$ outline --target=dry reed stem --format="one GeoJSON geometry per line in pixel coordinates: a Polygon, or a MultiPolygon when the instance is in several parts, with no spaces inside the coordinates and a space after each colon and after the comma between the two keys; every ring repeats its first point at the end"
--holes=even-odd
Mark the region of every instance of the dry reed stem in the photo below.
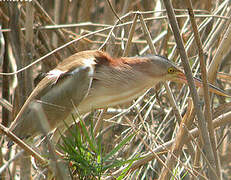
{"type": "MultiPolygon", "coordinates": [[[[164,85],[167,92],[168,96],[170,100],[170,102],[173,108],[174,113],[178,122],[180,123],[182,119],[178,108],[170,89],[168,84],[165,81],[164,85]]],[[[144,34],[145,34],[146,39],[151,51],[153,54],[157,54],[154,45],[152,44],[152,40],[150,34],[144,21],[142,15],[140,15],[140,19],[144,34]]],[[[169,162],[164,166],[164,167],[166,175],[170,176],[171,173],[171,175],[174,174],[170,171],[171,169],[174,165],[174,163],[172,163],[170,166],[169,162]]],[[[170,151],[169,154],[172,158],[174,156],[175,158],[175,155],[171,156],[172,155],[170,151]]],[[[161,180],[162,178],[162,176],[161,175],[160,178],[161,180]]],[[[164,180],[166,177],[163,178],[164,180]]],[[[174,161],[169,161],[172,162],[174,161]]]]}
{"type": "Polygon", "coordinates": [[[230,21],[231,23],[231,19],[230,17],[228,28],[218,48],[216,51],[216,53],[209,67],[208,72],[208,79],[210,83],[214,82],[216,77],[216,72],[217,74],[219,66],[221,63],[222,59],[224,56],[228,51],[231,45],[231,26],[230,21]]]}
{"type": "Polygon", "coordinates": [[[114,15],[122,24],[123,22],[117,14],[112,4],[109,0],[106,0],[106,1],[114,15]]]}
{"type": "MultiPolygon", "coordinates": [[[[171,148],[171,152],[169,153],[168,154],[166,161],[166,166],[171,170],[175,165],[177,161],[176,158],[178,158],[178,155],[179,157],[181,152],[184,144],[182,143],[184,142],[183,139],[184,139],[186,134],[186,130],[184,127],[184,126],[189,127],[190,123],[191,124],[190,120],[194,120],[189,118],[191,116],[193,109],[193,104],[191,99],[189,99],[188,102],[188,106],[187,111],[186,113],[182,119],[181,123],[180,121],[180,126],[176,135],[175,140],[171,148]]],[[[163,168],[161,173],[158,179],[160,180],[163,179],[170,179],[171,177],[167,169],[165,168],[163,168]]]]}
{"type": "Polygon", "coordinates": [[[144,21],[143,15],[141,14],[139,14],[139,17],[141,24],[143,30],[144,36],[149,46],[151,53],[156,54],[157,54],[156,48],[154,46],[152,42],[152,39],[148,29],[144,21]]]}
{"type": "MultiPolygon", "coordinates": [[[[164,2],[167,12],[169,19],[173,32],[178,48],[181,58],[183,66],[185,71],[185,75],[186,75],[190,90],[193,100],[196,112],[198,118],[198,122],[199,126],[201,129],[204,146],[204,150],[206,151],[206,156],[208,160],[211,165],[211,167],[215,169],[215,161],[211,144],[209,137],[208,128],[207,130],[205,119],[201,110],[201,108],[199,102],[199,98],[194,84],[193,79],[192,73],[189,65],[188,58],[186,52],[184,48],[183,41],[180,35],[179,28],[176,19],[175,14],[173,10],[172,5],[168,0],[164,0],[164,2]]],[[[216,179],[216,174],[214,174],[214,172],[210,167],[209,169],[209,174],[208,172],[209,177],[211,180],[216,179]]]]}
{"type": "Polygon", "coordinates": [[[25,150],[22,150],[19,152],[12,158],[6,162],[5,163],[4,165],[2,162],[2,166],[0,168],[0,173],[2,176],[4,172],[8,167],[9,169],[10,164],[15,161],[20,157],[23,155],[24,151],[25,150]]]}
{"type": "Polygon", "coordinates": [[[166,82],[164,82],[164,86],[167,93],[168,97],[169,98],[172,109],[176,117],[176,121],[177,119],[178,124],[181,124],[182,120],[182,115],[181,117],[180,111],[175,100],[170,88],[168,83],[166,82]]]}
{"type": "Polygon", "coordinates": [[[46,164],[47,163],[46,160],[47,159],[45,159],[41,156],[29,146],[26,144],[20,139],[16,136],[14,134],[1,124],[0,125],[0,131],[16,143],[29,154],[31,155],[42,164],[46,164]]]}
{"type": "MultiPolygon", "coordinates": [[[[25,25],[26,29],[25,36],[25,52],[27,52],[27,54],[25,56],[22,54],[23,59],[22,60],[23,66],[32,62],[34,51],[33,46],[34,34],[33,30],[34,20],[34,12],[33,3],[27,2],[26,3],[26,8],[25,25]]],[[[20,177],[23,179],[30,179],[31,177],[32,172],[31,171],[31,158],[29,153],[25,152],[20,160],[20,177]]],[[[24,84],[25,82],[24,89],[27,91],[24,91],[24,92],[26,96],[29,95],[33,88],[32,87],[32,73],[31,69],[27,69],[27,71],[25,71],[25,79],[24,84]]]]}
{"type": "MultiPolygon", "coordinates": [[[[221,35],[224,30],[224,28],[225,24],[229,24],[228,21],[229,21],[228,19],[226,20],[222,19],[220,23],[216,23],[214,26],[214,27],[211,31],[207,36],[207,38],[204,43],[204,48],[203,48],[205,52],[208,51],[209,51],[209,49],[213,46],[215,41],[219,38],[221,38],[218,36],[222,36],[221,35]]],[[[226,14],[230,15],[231,11],[231,10],[226,14]]],[[[224,8],[223,8],[224,10],[226,9],[224,8]]]]}
{"type": "MultiPolygon", "coordinates": [[[[9,124],[10,120],[10,112],[12,112],[12,106],[9,102],[10,98],[10,77],[3,76],[2,79],[2,98],[0,98],[0,105],[2,105],[2,121],[1,123],[5,126],[7,126],[9,124]]],[[[2,32],[0,32],[0,47],[1,45],[0,52],[0,60],[3,60],[2,65],[2,71],[5,72],[9,72],[10,57],[9,53],[6,53],[8,49],[8,47],[7,49],[9,42],[8,44],[9,35],[5,35],[4,37],[2,32]]],[[[2,22],[4,27],[7,23],[6,22],[2,22]]],[[[1,27],[0,25],[0,29],[1,31],[1,27]]]]}
{"type": "MultiPolygon", "coordinates": [[[[142,156],[142,159],[137,161],[133,163],[130,169],[134,170],[145,164],[146,164],[150,161],[151,161],[156,158],[156,155],[152,154],[154,153],[158,154],[164,151],[165,151],[171,147],[172,147],[173,143],[175,142],[175,138],[171,140],[162,144],[157,147],[151,150],[153,151],[146,154],[147,155],[142,156]]],[[[215,119],[213,120],[213,124],[214,128],[218,128],[220,127],[231,123],[231,111],[230,111],[226,113],[221,115],[215,119]]],[[[194,139],[198,137],[200,133],[201,132],[197,129],[199,128],[195,128],[191,130],[190,129],[189,133],[194,139]]],[[[122,169],[121,169],[117,171],[113,173],[112,172],[112,176],[117,176],[124,170],[122,169]]],[[[185,140],[186,141],[188,141],[192,138],[188,136],[187,136],[185,140]]]]}
{"type": "MultiPolygon", "coordinates": [[[[61,22],[60,23],[60,18],[62,13],[60,12],[61,10],[61,0],[54,0],[54,18],[53,16],[54,20],[55,25],[56,24],[60,24],[61,22]]],[[[51,44],[55,47],[59,46],[58,45],[58,35],[57,37],[56,33],[52,33],[51,42],[51,44]]]]}
{"type": "MultiPolygon", "coordinates": [[[[61,180],[70,180],[71,178],[67,172],[69,173],[69,172],[65,166],[65,163],[60,162],[60,159],[58,162],[58,158],[55,152],[55,148],[54,146],[49,140],[48,134],[50,130],[48,120],[43,110],[42,109],[42,105],[40,104],[33,105],[35,104],[32,105],[33,112],[34,111],[38,110],[36,114],[38,117],[40,124],[40,128],[43,135],[45,135],[45,142],[47,146],[48,153],[47,154],[46,149],[44,150],[46,154],[49,158],[49,162],[48,166],[49,170],[52,170],[52,172],[54,175],[56,179],[61,180]]],[[[51,179],[53,176],[53,175],[51,175],[51,179]]]]}
{"type": "Polygon", "coordinates": [[[193,162],[193,166],[195,169],[195,170],[199,172],[199,170],[200,172],[202,168],[201,161],[201,150],[200,150],[202,145],[202,141],[201,138],[199,138],[195,141],[197,141],[197,145],[195,151],[195,157],[193,162]]]}
{"type": "Polygon", "coordinates": [[[99,115],[96,121],[96,122],[93,132],[94,132],[94,136],[96,137],[100,130],[103,125],[103,120],[102,116],[103,116],[105,110],[101,110],[99,115]]]}
{"type": "Polygon", "coordinates": [[[191,0],[186,0],[186,3],[188,7],[189,14],[192,27],[198,50],[199,58],[200,62],[201,74],[203,86],[203,90],[205,105],[204,114],[208,129],[213,152],[215,160],[216,170],[217,175],[219,178],[219,180],[221,176],[220,167],[220,162],[216,148],[216,138],[213,126],[212,125],[212,115],[211,111],[210,98],[208,88],[208,83],[206,66],[204,58],[204,54],[200,37],[195,19],[191,0]]]}
{"type": "MultiPolygon", "coordinates": [[[[55,25],[57,24],[51,25],[46,25],[37,27],[33,27],[34,30],[52,30],[65,28],[69,28],[80,27],[78,28],[85,27],[101,27],[108,28],[108,27],[112,28],[112,26],[107,24],[96,23],[90,22],[84,22],[82,23],[65,24],[55,25]]],[[[214,14],[216,15],[195,15],[195,18],[218,18],[224,20],[228,20],[229,18],[225,16],[221,16],[214,14]]],[[[158,17],[154,17],[146,18],[144,20],[148,22],[149,21],[158,20],[162,20],[167,19],[167,16],[162,16],[158,17]]],[[[116,25],[116,27],[120,27],[130,25],[134,22],[133,21],[129,21],[124,23],[116,25]]],[[[141,14],[146,14],[143,12],[138,11],[140,12],[133,11],[135,12],[127,13],[127,15],[133,15],[138,13],[141,14]]],[[[187,15],[176,15],[177,18],[186,18],[189,16],[187,15]]],[[[2,32],[11,32],[11,29],[7,28],[5,28],[0,31],[2,32]]],[[[21,31],[25,31],[26,30],[25,26],[24,28],[20,28],[21,31]]],[[[139,19],[137,22],[140,23],[139,19]]],[[[208,21],[207,23],[204,25],[207,25],[208,21]]],[[[65,30],[64,32],[66,32],[65,30]]]]}
{"type": "MultiPolygon", "coordinates": [[[[168,83],[164,82],[164,84],[166,91],[168,95],[168,97],[173,108],[173,110],[177,119],[178,123],[181,122],[181,118],[182,119],[180,114],[179,109],[177,106],[177,103],[176,103],[173,95],[169,87],[168,83]]],[[[142,28],[148,44],[152,54],[157,54],[156,48],[154,46],[152,42],[151,36],[145,23],[142,14],[139,15],[139,16],[141,23],[142,28]]]]}
{"type": "MultiPolygon", "coordinates": [[[[174,179],[178,179],[176,177],[166,165],[160,157],[159,157],[160,155],[152,150],[150,146],[145,142],[147,141],[143,141],[145,140],[139,135],[138,130],[135,125],[135,124],[132,123],[129,119],[130,118],[125,117],[128,123],[129,123],[133,130],[136,134],[136,135],[142,142],[145,146],[150,152],[163,166],[164,167],[167,169],[174,179]]],[[[132,168],[133,164],[130,168],[131,171],[135,170],[132,168]]]]}
{"type": "Polygon", "coordinates": [[[130,29],[128,39],[126,44],[125,49],[123,53],[123,56],[127,56],[129,54],[130,46],[131,48],[132,38],[133,38],[136,26],[138,17],[138,13],[137,15],[136,13],[133,19],[133,22],[130,29]]]}
{"type": "MultiPolygon", "coordinates": [[[[37,0],[34,0],[35,6],[34,4],[34,8],[35,8],[37,12],[39,12],[44,19],[46,21],[50,24],[54,25],[55,26],[56,26],[55,22],[52,19],[42,6],[41,6],[37,0]]],[[[59,38],[60,38],[63,43],[66,43],[66,38],[63,33],[62,30],[58,29],[56,30],[55,31],[55,32],[59,38]]],[[[73,53],[77,52],[76,49],[77,48],[73,45],[71,43],[69,47],[68,45],[67,48],[70,52],[70,53],[74,54],[73,53]]]]}
{"type": "MultiPolygon", "coordinates": [[[[98,4],[89,0],[85,1],[81,0],[80,3],[66,2],[68,6],[64,11],[60,12],[61,16],[67,20],[59,23],[73,23],[71,24],[60,24],[48,25],[52,23],[47,20],[53,18],[53,6],[49,3],[44,1],[40,4],[36,1],[33,2],[36,9],[35,26],[33,27],[34,33],[38,32],[39,35],[33,45],[37,48],[33,58],[34,59],[41,57],[46,53],[46,51],[50,52],[55,47],[52,47],[49,35],[56,33],[57,29],[63,33],[65,33],[64,40],[58,37],[64,43],[74,38],[81,38],[74,42],[79,42],[86,37],[92,42],[85,48],[97,49],[107,36],[109,39],[112,35],[106,36],[111,29],[116,32],[121,30],[121,27],[127,33],[128,25],[134,26],[134,16],[142,13],[144,22],[150,24],[145,24],[150,31],[153,37],[152,44],[157,44],[159,54],[163,54],[163,46],[166,53],[177,52],[172,48],[175,44],[171,32],[166,30],[166,26],[164,26],[162,21],[166,20],[167,16],[163,15],[167,10],[153,11],[148,11],[144,8],[142,8],[142,3],[138,1],[131,2],[127,1],[119,3],[113,4],[115,9],[120,16],[129,11],[131,11],[125,15],[126,19],[121,18],[125,22],[113,26],[103,23],[106,15],[114,16],[109,7],[103,7],[106,3],[106,1],[98,4]],[[87,6],[86,3],[91,3],[92,9],[85,13],[83,3],[87,6]],[[84,22],[86,13],[90,22],[84,22]],[[43,12],[37,7],[36,2],[43,8],[43,12]],[[61,28],[71,28],[72,34],[66,30],[61,28]],[[79,34],[84,33],[82,34],[89,33],[83,38],[79,34]],[[79,5],[83,9],[71,7],[79,5]],[[138,9],[145,12],[137,12],[133,10],[138,9]],[[43,41],[41,41],[41,32],[44,36],[43,41]],[[121,10],[124,4],[126,4],[122,13],[121,10]],[[82,31],[82,28],[86,28],[87,30],[82,31]],[[165,41],[160,42],[163,37],[165,41]],[[98,31],[105,33],[98,34],[98,31]],[[74,23],[80,21],[82,23],[74,23]],[[91,35],[95,35],[91,39],[91,35]],[[41,46],[42,50],[38,48],[41,46]]],[[[140,98],[137,102],[122,113],[118,112],[119,114],[109,120],[109,122],[127,127],[127,124],[120,122],[124,115],[133,119],[135,123],[139,128],[143,128],[142,123],[145,127],[145,132],[142,132],[142,139],[137,146],[136,142],[128,145],[128,147],[133,149],[131,157],[135,154],[149,151],[146,146],[152,149],[157,146],[159,147],[157,143],[159,142],[163,143],[167,141],[165,138],[169,138],[172,134],[173,129],[176,130],[175,123],[172,125],[174,120],[179,118],[175,118],[172,113],[173,107],[171,102],[171,107],[167,107],[168,102],[165,95],[160,104],[155,103],[157,99],[155,95],[146,94],[145,98],[140,98]],[[116,119],[119,118],[119,122],[113,122],[112,119],[116,119]],[[143,141],[147,143],[146,145],[143,145],[143,141]],[[158,126],[155,124],[159,123],[158,126]]],[[[224,24],[229,24],[228,18],[227,18],[230,7],[230,3],[226,0],[218,3],[213,8],[213,12],[195,10],[195,17],[198,23],[198,29],[202,36],[203,44],[205,48],[204,50],[209,53],[208,58],[213,57],[219,43],[219,38],[223,38],[223,29],[225,29],[224,24]],[[207,27],[213,21],[215,21],[208,36],[205,34],[207,27]]],[[[181,9],[183,10],[174,9],[179,15],[175,16],[182,22],[182,17],[185,21],[183,26],[181,29],[181,33],[186,41],[188,52],[191,52],[190,63],[196,58],[196,49],[193,43],[195,37],[190,30],[189,17],[187,14],[187,10],[181,9]]],[[[150,177],[150,173],[153,175],[161,164],[157,164],[156,161],[146,161],[140,169],[128,174],[128,180],[134,174],[136,178],[140,178],[141,174],[144,177],[150,177]]],[[[146,53],[150,48],[144,45],[144,37],[140,28],[136,28],[137,32],[135,38],[140,40],[131,41],[136,43],[132,46],[133,51],[128,54],[134,55],[138,54],[142,55],[146,53]]],[[[191,146],[192,152],[188,152],[189,148],[184,153],[187,165],[179,159],[178,163],[185,171],[189,171],[189,175],[197,169],[192,166],[194,170],[191,170],[192,161],[189,162],[189,156],[192,155],[192,159],[194,159],[194,151],[195,145],[191,146]]],[[[186,88],[182,88],[177,98],[177,102],[181,108],[180,112],[183,113],[186,106],[186,98],[189,92],[185,93],[186,88]]],[[[20,21],[20,25],[24,25],[26,21],[25,6],[26,3],[17,3],[22,9],[22,15],[20,21]]],[[[221,111],[217,112],[218,111],[213,112],[213,117],[217,117],[217,115],[223,114],[231,109],[223,107],[221,111]]],[[[222,100],[210,102],[212,106],[216,106],[229,100],[227,97],[222,100]]],[[[8,13],[0,8],[0,14],[4,17],[5,23],[9,21],[8,13]]],[[[115,41],[116,45],[123,44],[117,40],[125,42],[127,41],[126,37],[115,37],[115,41]]],[[[13,29],[9,29],[7,24],[2,31],[4,35],[8,35],[13,29]]],[[[219,144],[223,142],[224,148],[226,144],[221,140],[225,137],[225,132],[221,131],[216,132],[223,137],[220,141],[219,144]]],[[[198,60],[192,68],[197,72],[199,68],[198,60]]],[[[196,7],[207,8],[200,6],[200,2],[192,2],[196,7]]],[[[187,136],[183,143],[192,143],[187,136]]],[[[70,45],[76,47],[76,43],[63,47],[70,49],[70,45]]],[[[205,169],[201,168],[198,175],[205,172],[205,169]]],[[[24,31],[23,34],[26,34],[25,27],[19,28],[24,31]]],[[[198,146],[198,154],[203,154],[198,146]]],[[[137,19],[137,24],[141,23],[141,19],[137,19]]],[[[177,57],[167,56],[171,59],[176,59],[177,57]]],[[[99,124],[94,126],[97,130],[100,125],[99,124]]],[[[66,55],[66,51],[64,48],[62,53],[66,55]]],[[[37,72],[37,66],[32,70],[37,72]]],[[[163,87],[160,92],[161,93],[165,92],[164,91],[163,87]]],[[[164,155],[168,155],[166,154],[171,150],[167,150],[164,155]]],[[[57,59],[61,60],[61,57],[56,56],[57,59]]],[[[231,71],[227,65],[226,70],[231,71]]],[[[221,83],[229,83],[228,80],[221,83]]],[[[14,44],[12,40],[9,45],[14,44]]],[[[111,18],[109,23],[113,23],[111,18]]],[[[225,166],[222,166],[223,170],[225,170],[225,166]]],[[[177,171],[176,176],[180,176],[177,171]]],[[[126,45],[131,45],[130,43],[126,43],[126,45]]],[[[169,153],[170,156],[175,154],[169,153]]],[[[130,35],[131,39],[134,35],[130,35]]],[[[122,156],[123,159],[127,157],[122,156]]],[[[80,46],[78,45],[78,51],[80,46]]],[[[127,131],[123,131],[124,134],[127,131]]],[[[177,169],[180,166],[176,166],[177,169]]],[[[113,0],[112,3],[116,2],[113,0]]]]}

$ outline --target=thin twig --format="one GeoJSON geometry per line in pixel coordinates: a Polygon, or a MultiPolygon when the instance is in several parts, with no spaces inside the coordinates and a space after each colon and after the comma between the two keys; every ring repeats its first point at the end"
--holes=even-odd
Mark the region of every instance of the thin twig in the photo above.
{"type": "Polygon", "coordinates": [[[31,67],[45,59],[54,53],[55,53],[64,48],[75,42],[76,42],[84,38],[95,34],[101,32],[111,29],[111,27],[103,29],[102,29],[95,31],[91,33],[86,34],[65,44],[57,48],[43,56],[36,60],[32,63],[14,72],[8,73],[0,73],[0,75],[7,75],[9,76],[17,74],[20,72],[21,72],[31,67]]]}
{"type": "Polygon", "coordinates": [[[144,21],[143,15],[141,14],[139,14],[139,17],[143,31],[144,35],[146,39],[150,49],[153,54],[157,54],[157,52],[153,44],[152,43],[152,39],[147,27],[144,21]]]}
{"type": "Polygon", "coordinates": [[[204,54],[200,37],[195,19],[191,0],[186,0],[186,3],[188,7],[189,15],[193,31],[198,49],[198,52],[199,56],[202,79],[205,105],[205,108],[204,113],[206,121],[208,124],[208,129],[212,146],[214,156],[216,165],[216,172],[219,178],[221,176],[220,173],[220,167],[219,158],[216,149],[216,139],[214,131],[212,124],[212,116],[210,102],[210,98],[208,88],[208,83],[206,66],[204,58],[204,54]]]}
{"type": "MultiPolygon", "coordinates": [[[[164,151],[172,146],[172,145],[176,140],[175,138],[171,140],[160,145],[152,150],[153,151],[146,154],[147,155],[142,156],[142,159],[135,162],[134,162],[130,168],[132,169],[136,169],[145,164],[147,164],[147,162],[152,161],[156,156],[152,152],[159,153],[163,151],[164,151]]],[[[218,128],[227,124],[230,124],[231,122],[231,111],[225,113],[213,120],[213,124],[214,128],[218,128]]],[[[198,129],[199,128],[195,128],[189,131],[189,132],[194,138],[198,137],[200,132],[198,129]]],[[[113,177],[119,175],[123,170],[124,169],[120,169],[112,174],[113,177]]],[[[187,136],[186,141],[188,141],[191,139],[188,137],[187,136]]]]}
{"type": "MultiPolygon", "coordinates": [[[[162,1],[164,2],[167,12],[171,26],[173,30],[174,35],[177,45],[181,58],[185,73],[189,86],[195,107],[196,112],[198,119],[199,126],[201,129],[204,146],[204,150],[206,151],[206,156],[210,163],[213,168],[215,169],[215,161],[214,157],[211,143],[209,138],[209,134],[206,125],[205,119],[202,112],[199,101],[199,99],[195,86],[187,55],[183,44],[183,41],[180,35],[179,29],[173,8],[171,2],[167,0],[162,1]]],[[[209,169],[209,177],[211,180],[216,179],[216,172],[214,175],[214,171],[210,168],[209,169]]]]}
{"type": "Polygon", "coordinates": [[[9,167],[11,163],[15,161],[20,157],[23,155],[24,151],[25,150],[22,150],[16,154],[12,159],[9,159],[6,163],[5,161],[5,165],[4,163],[0,168],[0,174],[1,174],[9,167]]]}
{"type": "MultiPolygon", "coordinates": [[[[189,124],[192,122],[188,121],[193,119],[188,118],[191,116],[193,109],[193,104],[191,99],[189,99],[188,102],[188,107],[187,111],[185,115],[180,123],[180,126],[178,131],[174,142],[172,146],[171,151],[168,155],[166,162],[166,166],[170,169],[172,169],[175,165],[177,161],[176,160],[176,159],[180,154],[182,150],[181,150],[184,144],[183,145],[183,140],[185,136],[186,132],[184,126],[189,127],[189,124]]],[[[171,178],[169,173],[167,169],[165,168],[163,168],[161,173],[158,179],[160,180],[165,179],[169,179],[171,178]]]]}
{"type": "MultiPolygon", "coordinates": [[[[176,116],[178,122],[180,123],[182,120],[179,110],[175,101],[172,93],[170,89],[168,84],[165,82],[164,84],[169,98],[170,100],[170,102],[174,110],[174,112],[176,116]]],[[[142,14],[140,14],[141,26],[142,24],[143,31],[145,35],[146,39],[152,53],[155,54],[157,53],[155,48],[153,44],[152,45],[152,41],[151,36],[145,23],[143,18],[142,14]]],[[[165,171],[168,175],[172,174],[171,170],[172,166],[169,166],[169,162],[168,165],[167,163],[164,169],[167,171],[165,171]]],[[[170,152],[169,151],[169,155],[172,157],[176,157],[176,155],[174,153],[170,152]]],[[[170,164],[173,165],[174,165],[174,163],[170,164]]]]}
{"type": "Polygon", "coordinates": [[[214,82],[216,77],[216,73],[218,72],[219,64],[220,66],[223,57],[228,51],[231,45],[231,16],[228,22],[228,28],[215,54],[209,67],[208,72],[208,80],[210,83],[214,82]]]}
{"type": "Polygon", "coordinates": [[[26,144],[20,139],[10,131],[9,130],[9,129],[5,127],[1,124],[0,125],[0,131],[16,143],[29,154],[31,155],[42,164],[46,164],[47,162],[48,161],[41,156],[28,145],[26,144]]]}
{"type": "Polygon", "coordinates": [[[123,22],[117,14],[110,1],[108,0],[106,0],[113,13],[120,22],[123,23],[123,22]]]}
{"type": "MultiPolygon", "coordinates": [[[[90,22],[82,22],[84,23],[70,24],[66,24],[52,25],[38,26],[34,26],[33,29],[36,30],[50,30],[66,28],[83,27],[89,27],[87,26],[94,27],[111,27],[112,29],[112,26],[107,24],[103,24],[90,22]]],[[[195,18],[220,18],[226,20],[230,19],[229,18],[225,16],[213,15],[195,15],[195,18]]],[[[146,18],[143,20],[147,21],[160,20],[167,19],[167,16],[162,16],[158,17],[152,17],[146,18]]],[[[129,25],[133,23],[133,21],[129,21],[118,25],[115,27],[120,27],[129,25]]],[[[12,29],[5,28],[0,30],[1,31],[4,33],[12,31],[10,30],[12,29]]],[[[176,15],[177,18],[186,18],[189,16],[187,15],[176,15]]],[[[132,12],[128,15],[140,13],[143,14],[142,12],[134,12],[136,11],[132,12]]],[[[21,31],[25,31],[27,29],[25,28],[20,28],[21,31]]],[[[140,22],[139,20],[136,22],[140,22]]]]}
{"type": "Polygon", "coordinates": [[[133,38],[136,26],[138,17],[138,14],[134,14],[136,15],[134,16],[132,25],[130,29],[128,39],[126,44],[125,49],[123,53],[123,56],[127,56],[129,52],[132,41],[132,37],[133,38]]]}
{"type": "MultiPolygon", "coordinates": [[[[55,26],[57,25],[55,23],[49,15],[39,3],[37,0],[34,1],[35,5],[36,6],[34,6],[39,13],[43,16],[45,16],[45,20],[49,21],[47,22],[55,26]]],[[[65,43],[66,41],[66,39],[61,29],[57,29],[55,32],[62,41],[63,42],[65,43]]],[[[71,53],[75,53],[76,51],[76,47],[71,44],[69,45],[72,45],[67,47],[68,49],[71,53]]]]}

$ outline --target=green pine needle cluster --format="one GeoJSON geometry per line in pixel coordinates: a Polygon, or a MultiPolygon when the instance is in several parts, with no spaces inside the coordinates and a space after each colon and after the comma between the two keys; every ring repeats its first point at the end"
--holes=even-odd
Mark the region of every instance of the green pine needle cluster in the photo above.
{"type": "Polygon", "coordinates": [[[127,160],[119,160],[114,158],[115,154],[119,152],[123,147],[126,144],[134,137],[135,133],[130,135],[125,138],[108,153],[104,154],[102,146],[102,136],[95,137],[93,131],[94,127],[93,126],[93,119],[88,128],[80,118],[80,122],[75,124],[74,130],[69,129],[70,136],[66,137],[61,134],[63,142],[60,148],[64,151],[66,160],[70,163],[73,176],[77,176],[78,178],[83,180],[86,179],[101,179],[102,176],[106,175],[110,175],[110,169],[117,168],[122,166],[127,165],[126,172],[122,172],[122,174],[116,179],[121,179],[126,175],[129,170],[129,168],[132,164],[133,161],[141,159],[137,157],[127,160]]]}

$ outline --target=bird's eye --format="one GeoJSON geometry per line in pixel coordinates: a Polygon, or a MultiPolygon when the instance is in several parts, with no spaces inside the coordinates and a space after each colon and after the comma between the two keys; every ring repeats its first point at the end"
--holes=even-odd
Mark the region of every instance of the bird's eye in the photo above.
{"type": "Polygon", "coordinates": [[[168,70],[168,73],[174,73],[175,71],[176,70],[172,67],[171,66],[168,70]]]}

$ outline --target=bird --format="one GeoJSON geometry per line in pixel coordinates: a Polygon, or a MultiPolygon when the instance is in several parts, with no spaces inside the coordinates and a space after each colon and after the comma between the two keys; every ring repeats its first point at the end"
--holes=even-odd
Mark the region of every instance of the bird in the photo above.
{"type": "MultiPolygon", "coordinates": [[[[140,96],[146,91],[162,81],[173,81],[187,83],[187,80],[182,69],[177,66],[171,61],[164,57],[159,55],[152,55],[132,57],[126,57],[114,58],[105,52],[97,50],[82,51],[68,57],[58,64],[56,68],[48,72],[45,76],[37,85],[28,98],[8,129],[21,139],[33,137],[41,134],[41,125],[39,121],[38,114],[43,111],[47,119],[50,130],[57,128],[67,119],[72,119],[65,122],[69,125],[74,122],[72,118],[68,118],[77,107],[79,114],[84,114],[93,110],[105,108],[125,103],[130,101],[140,96]]],[[[210,84],[209,90],[219,94],[223,94],[223,91],[210,84]]],[[[199,79],[194,78],[197,86],[201,87],[202,83],[199,79]]]]}

